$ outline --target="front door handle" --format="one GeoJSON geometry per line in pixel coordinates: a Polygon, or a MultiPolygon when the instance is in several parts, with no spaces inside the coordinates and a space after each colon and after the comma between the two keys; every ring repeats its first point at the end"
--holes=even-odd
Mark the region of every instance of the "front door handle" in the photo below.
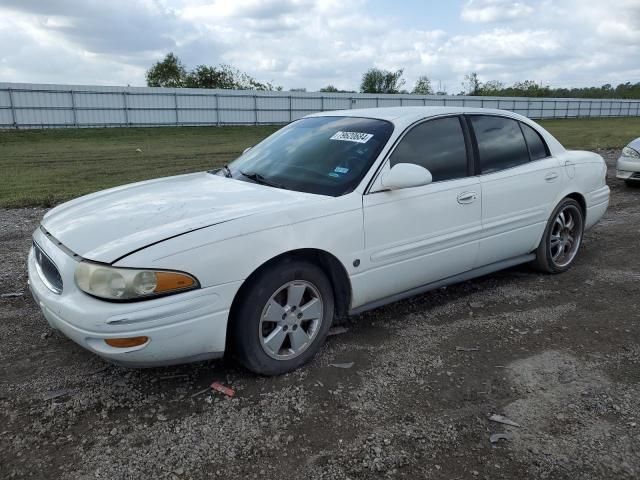
{"type": "Polygon", "coordinates": [[[548,182],[552,182],[555,181],[558,177],[558,173],[556,172],[550,172],[545,176],[545,180],[548,182]]]}
{"type": "Polygon", "coordinates": [[[458,195],[457,198],[458,203],[463,204],[467,204],[471,203],[475,201],[477,197],[477,193],[472,191],[466,191],[468,192],[463,192],[458,195]]]}

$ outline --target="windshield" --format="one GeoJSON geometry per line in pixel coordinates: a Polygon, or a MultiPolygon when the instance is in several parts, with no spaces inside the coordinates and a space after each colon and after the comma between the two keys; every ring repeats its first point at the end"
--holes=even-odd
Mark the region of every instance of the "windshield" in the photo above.
{"type": "Polygon", "coordinates": [[[392,133],[393,127],[390,122],[375,119],[344,117],[311,117],[296,121],[276,132],[228,165],[228,169],[222,169],[217,173],[239,179],[286,189],[324,195],[339,196],[348,193],[356,187],[373,163],[392,133]]]}

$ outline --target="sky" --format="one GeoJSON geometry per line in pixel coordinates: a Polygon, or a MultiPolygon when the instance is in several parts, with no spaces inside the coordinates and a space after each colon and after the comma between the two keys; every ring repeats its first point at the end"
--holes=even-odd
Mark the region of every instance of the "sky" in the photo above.
{"type": "Polygon", "coordinates": [[[528,79],[555,87],[586,86],[640,81],[640,0],[520,0],[466,0],[462,1],[378,0],[0,0],[0,82],[17,82],[145,86],[145,71],[170,51],[178,55],[189,69],[200,64],[230,64],[258,79],[280,85],[285,89],[302,88],[313,91],[330,84],[342,89],[357,90],[363,73],[371,66],[389,70],[404,69],[405,87],[410,91],[419,75],[429,76],[433,85],[453,94],[461,91],[465,74],[476,71],[481,81],[498,80],[507,84],[528,79]]]}

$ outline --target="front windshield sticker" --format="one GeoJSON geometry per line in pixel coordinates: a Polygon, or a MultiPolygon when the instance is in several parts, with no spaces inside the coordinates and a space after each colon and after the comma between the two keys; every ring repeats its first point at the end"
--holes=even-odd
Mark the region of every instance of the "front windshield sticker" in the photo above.
{"type": "Polygon", "coordinates": [[[330,139],[331,140],[349,141],[359,143],[365,143],[370,140],[373,136],[373,134],[358,132],[337,131],[330,139]]]}
{"type": "Polygon", "coordinates": [[[349,168],[341,167],[335,167],[334,171],[337,173],[344,174],[348,173],[349,172],[349,168]]]}

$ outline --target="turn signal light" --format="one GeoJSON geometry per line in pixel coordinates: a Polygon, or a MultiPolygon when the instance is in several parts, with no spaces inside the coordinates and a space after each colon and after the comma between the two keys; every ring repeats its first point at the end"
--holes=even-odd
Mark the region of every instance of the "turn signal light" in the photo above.
{"type": "Polygon", "coordinates": [[[120,338],[104,339],[105,343],[112,347],[119,348],[129,348],[139,346],[145,344],[150,338],[146,336],[138,336],[140,337],[120,338]]]}

